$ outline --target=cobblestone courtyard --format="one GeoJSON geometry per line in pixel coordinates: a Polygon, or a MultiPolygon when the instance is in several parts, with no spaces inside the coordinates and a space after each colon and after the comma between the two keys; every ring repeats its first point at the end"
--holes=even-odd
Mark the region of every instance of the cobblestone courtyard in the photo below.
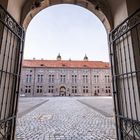
{"type": "Polygon", "coordinates": [[[92,108],[78,101],[77,102],[77,98],[65,97],[57,97],[55,98],[47,98],[48,100],[49,101],[45,102],[31,111],[19,118],[18,117],[17,126],[17,133],[16,131],[17,140],[114,140],[115,138],[115,128],[114,121],[112,117],[107,117],[104,115],[96,111],[92,108]]]}

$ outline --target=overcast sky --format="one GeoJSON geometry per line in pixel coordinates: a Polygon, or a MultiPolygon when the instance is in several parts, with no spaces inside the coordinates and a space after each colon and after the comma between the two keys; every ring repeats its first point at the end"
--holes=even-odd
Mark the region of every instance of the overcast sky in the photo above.
{"type": "Polygon", "coordinates": [[[107,35],[104,27],[100,20],[92,13],[84,8],[83,8],[79,6],[64,4],[60,4],[62,5],[57,5],[47,8],[36,15],[30,23],[27,30],[26,35],[24,55],[24,59],[32,59],[34,58],[39,59],[43,58],[44,59],[55,59],[59,52],[60,53],[62,57],[63,60],[67,60],[70,58],[73,60],[83,60],[84,55],[86,54],[90,60],[109,61],[107,35]]]}

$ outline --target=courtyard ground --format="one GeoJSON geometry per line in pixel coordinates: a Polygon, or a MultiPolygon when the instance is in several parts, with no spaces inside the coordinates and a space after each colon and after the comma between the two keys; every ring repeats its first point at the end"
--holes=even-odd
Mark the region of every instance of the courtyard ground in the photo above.
{"type": "Polygon", "coordinates": [[[23,97],[25,98],[20,98],[19,105],[19,117],[17,122],[16,139],[19,140],[115,140],[115,126],[113,116],[113,103],[111,97],[63,97],[45,98],[47,97],[41,98],[27,98],[23,97]]]}

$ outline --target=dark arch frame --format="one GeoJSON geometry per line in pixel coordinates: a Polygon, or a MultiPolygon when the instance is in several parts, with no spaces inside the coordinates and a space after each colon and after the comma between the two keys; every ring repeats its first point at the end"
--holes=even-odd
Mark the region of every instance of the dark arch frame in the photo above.
{"type": "Polygon", "coordinates": [[[75,0],[74,2],[71,0],[68,2],[65,0],[61,1],[55,0],[52,2],[52,0],[49,0],[49,2],[46,0],[40,0],[40,2],[36,4],[37,0],[32,0],[25,3],[21,14],[21,24],[25,30],[26,30],[30,22],[36,14],[37,14],[42,10],[50,6],[52,6],[58,4],[72,4],[77,5],[83,7],[87,9],[97,16],[103,24],[104,25],[107,32],[108,34],[113,28],[113,21],[111,12],[109,4],[103,0],[98,0],[100,1],[94,0],[79,0],[81,1],[75,0]]]}

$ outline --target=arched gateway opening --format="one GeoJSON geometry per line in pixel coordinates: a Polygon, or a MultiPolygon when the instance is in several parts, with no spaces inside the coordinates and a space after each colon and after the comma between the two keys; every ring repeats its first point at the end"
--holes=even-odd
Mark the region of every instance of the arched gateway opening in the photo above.
{"type": "Polygon", "coordinates": [[[124,0],[119,0],[115,2],[112,0],[103,1],[97,0],[90,1],[92,0],[69,1],[65,0],[64,1],[52,0],[32,0],[28,1],[24,0],[20,1],[16,1],[15,9],[13,6],[13,0],[8,0],[4,1],[0,1],[1,6],[0,7],[0,36],[1,34],[0,43],[0,139],[12,140],[14,139],[15,127],[15,123],[17,111],[17,106],[20,75],[21,64],[23,52],[24,36],[25,34],[23,28],[26,30],[31,19],[41,10],[51,5],[65,3],[76,4],[84,7],[92,12],[97,15],[104,25],[108,33],[112,30],[109,36],[110,51],[110,55],[112,67],[113,83],[113,92],[115,108],[116,127],[118,140],[139,140],[140,138],[139,131],[140,133],[140,93],[139,89],[140,85],[140,62],[139,64],[140,57],[139,53],[140,43],[140,31],[139,33],[140,23],[140,11],[139,9],[140,1],[136,0],[132,1],[124,0]],[[8,12],[14,17],[13,19],[8,12]],[[4,6],[6,10],[4,10],[2,6],[4,6]],[[17,24],[20,22],[21,26],[17,24]],[[134,13],[132,12],[137,11],[134,13]]]}

